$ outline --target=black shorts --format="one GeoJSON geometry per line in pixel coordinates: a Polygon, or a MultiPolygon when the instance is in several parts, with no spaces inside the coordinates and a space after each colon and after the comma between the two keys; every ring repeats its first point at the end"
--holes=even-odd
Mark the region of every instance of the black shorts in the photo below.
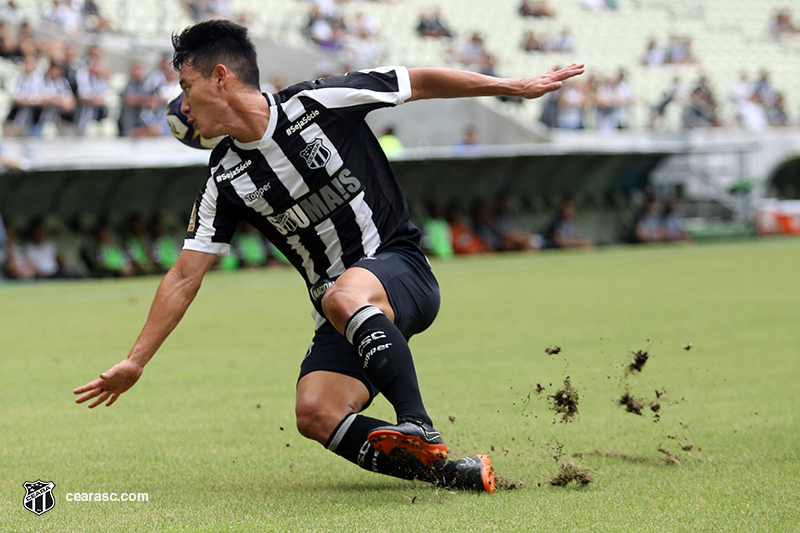
{"type": "MultiPolygon", "coordinates": [[[[429,327],[437,315],[440,303],[440,296],[438,284],[431,270],[429,262],[422,252],[414,248],[400,247],[380,253],[371,258],[365,258],[351,266],[365,268],[374,274],[383,285],[395,315],[395,323],[406,338],[423,331],[429,327]]],[[[370,401],[379,392],[368,378],[361,359],[355,347],[327,321],[316,332],[301,365],[300,378],[314,371],[328,371],[350,376],[362,381],[370,392],[370,401]]]]}

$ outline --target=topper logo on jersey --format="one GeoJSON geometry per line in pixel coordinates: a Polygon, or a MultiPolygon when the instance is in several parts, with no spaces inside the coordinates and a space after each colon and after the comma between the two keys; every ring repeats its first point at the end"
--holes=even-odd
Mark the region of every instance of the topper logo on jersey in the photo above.
{"type": "Polygon", "coordinates": [[[299,199],[296,204],[279,214],[266,217],[283,236],[295,234],[329,217],[347,203],[354,196],[363,191],[364,187],[360,180],[348,169],[344,168],[327,184],[299,199]]]}
{"type": "Polygon", "coordinates": [[[318,138],[308,144],[299,154],[304,158],[310,169],[318,169],[324,167],[326,163],[330,160],[331,152],[323,143],[322,139],[318,138]]]}

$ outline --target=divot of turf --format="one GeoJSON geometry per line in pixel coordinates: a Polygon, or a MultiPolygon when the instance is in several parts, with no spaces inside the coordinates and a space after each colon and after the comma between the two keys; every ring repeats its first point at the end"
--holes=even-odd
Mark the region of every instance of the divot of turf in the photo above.
{"type": "Polygon", "coordinates": [[[647,361],[649,357],[648,351],[644,350],[639,350],[635,352],[630,352],[633,356],[633,360],[626,368],[627,373],[641,372],[643,367],[647,361]]]}
{"type": "Polygon", "coordinates": [[[657,449],[660,453],[664,454],[664,461],[667,465],[674,466],[672,465],[680,466],[681,462],[679,457],[661,446],[660,445],[657,449]]]}
{"type": "Polygon", "coordinates": [[[594,473],[586,467],[572,461],[569,461],[561,464],[560,470],[557,475],[550,480],[549,484],[552,486],[564,487],[573,482],[582,487],[587,485],[594,481],[594,473]]]}
{"type": "Polygon", "coordinates": [[[621,397],[616,400],[617,404],[626,408],[626,412],[642,416],[642,410],[644,407],[644,403],[642,399],[636,398],[631,395],[629,391],[626,391],[621,397]]]}
{"type": "Polygon", "coordinates": [[[571,385],[570,376],[565,377],[563,388],[548,396],[553,405],[549,408],[562,416],[561,422],[568,423],[574,420],[578,413],[578,406],[579,396],[577,392],[571,385]]]}
{"type": "Polygon", "coordinates": [[[555,355],[560,353],[561,351],[561,347],[559,346],[555,345],[545,349],[545,353],[549,355],[555,355]]]}

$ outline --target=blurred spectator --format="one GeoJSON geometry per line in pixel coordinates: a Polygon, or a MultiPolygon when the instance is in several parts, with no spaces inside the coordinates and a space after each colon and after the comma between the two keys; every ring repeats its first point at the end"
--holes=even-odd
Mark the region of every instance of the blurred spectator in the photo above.
{"type": "Polygon", "coordinates": [[[83,21],[83,25],[86,31],[94,32],[112,31],[110,21],[102,15],[100,9],[95,0],[84,0],[81,10],[83,21]]]}
{"type": "Polygon", "coordinates": [[[393,157],[403,153],[404,147],[399,138],[395,134],[394,126],[390,125],[384,128],[382,133],[378,140],[380,145],[387,157],[393,157]]]}
{"type": "Polygon", "coordinates": [[[40,49],[40,45],[33,36],[33,28],[28,22],[24,22],[19,25],[17,44],[19,51],[19,57],[22,58],[28,55],[33,55],[38,57],[41,51],[40,49]]]}
{"type": "Polygon", "coordinates": [[[98,277],[128,277],[135,274],[135,270],[113,233],[107,222],[101,221],[94,230],[94,241],[92,249],[87,258],[88,265],[93,276],[98,277]]]}
{"type": "Polygon", "coordinates": [[[352,66],[352,70],[358,70],[371,67],[382,63],[382,54],[377,40],[365,30],[360,30],[346,36],[343,41],[343,58],[352,66]]]}
{"type": "Polygon", "coordinates": [[[577,83],[565,83],[560,90],[561,93],[558,102],[559,107],[558,112],[558,127],[564,129],[584,129],[584,110],[586,99],[583,88],[577,83]]]}
{"type": "Polygon", "coordinates": [[[639,243],[658,242],[664,240],[664,234],[659,205],[652,196],[648,196],[645,200],[644,205],[634,214],[633,229],[630,242],[639,243]]]}
{"type": "Polygon", "coordinates": [[[467,126],[463,131],[462,138],[455,146],[456,151],[462,153],[473,153],[481,151],[483,146],[480,142],[478,130],[473,126],[467,126]]]}
{"type": "Polygon", "coordinates": [[[22,17],[22,15],[16,5],[15,0],[9,0],[4,6],[0,6],[0,18],[4,20],[9,23],[16,23],[20,21],[22,17]]]}
{"type": "Polygon", "coordinates": [[[737,109],[737,117],[743,129],[754,132],[759,132],[764,130],[768,124],[768,120],[767,111],[760,96],[757,92],[753,92],[747,99],[739,102],[737,109]]]}
{"type": "Polygon", "coordinates": [[[426,203],[426,209],[427,215],[422,225],[422,244],[426,253],[432,256],[444,258],[449,258],[454,255],[453,244],[453,236],[450,226],[442,215],[440,205],[437,201],[431,200],[426,203]]]}
{"type": "Polygon", "coordinates": [[[77,120],[77,127],[79,135],[84,135],[90,123],[103,121],[108,115],[106,102],[108,90],[108,74],[103,53],[97,45],[91,47],[85,64],[77,73],[77,95],[78,99],[77,120]]]}
{"type": "Polygon", "coordinates": [[[167,233],[163,220],[159,215],[152,219],[150,226],[150,230],[152,238],[152,251],[154,260],[159,267],[164,270],[171,268],[176,261],[180,252],[180,247],[176,241],[171,235],[167,233]]]}
{"type": "Polygon", "coordinates": [[[549,93],[544,98],[541,115],[539,120],[546,126],[550,128],[554,128],[558,127],[559,113],[559,103],[562,93],[560,89],[549,93]]]}
{"type": "Polygon", "coordinates": [[[685,64],[694,63],[695,61],[692,50],[692,41],[687,37],[674,35],[670,35],[666,50],[665,63],[674,64],[685,64]]]}
{"type": "Polygon", "coordinates": [[[54,242],[46,237],[44,224],[41,219],[36,219],[31,224],[28,231],[28,240],[22,249],[24,257],[33,269],[35,273],[35,278],[51,278],[74,277],[64,269],[63,261],[54,242]]]}
{"type": "Polygon", "coordinates": [[[31,134],[35,136],[40,135],[45,125],[52,122],[61,129],[63,118],[71,116],[75,109],[76,101],[68,82],[63,75],[62,67],[57,63],[51,62],[47,72],[44,77],[44,86],[42,103],[43,109],[40,117],[31,134]]]}
{"type": "Polygon", "coordinates": [[[338,51],[342,49],[345,35],[344,28],[344,21],[341,15],[341,12],[327,7],[315,2],[310,8],[308,20],[302,33],[309,39],[322,48],[327,50],[338,51]]]}
{"type": "Polygon", "coordinates": [[[4,21],[0,20],[0,57],[16,61],[21,60],[21,53],[17,44],[17,41],[13,32],[8,23],[4,21]]]}
{"type": "Polygon", "coordinates": [[[441,19],[441,11],[439,7],[434,7],[428,11],[420,13],[419,22],[416,29],[418,35],[425,37],[442,38],[440,37],[453,38],[453,33],[441,19]]]}
{"type": "Polygon", "coordinates": [[[532,30],[527,30],[524,35],[522,45],[522,49],[527,52],[540,51],[544,51],[544,46],[542,42],[538,39],[532,30]]]}
{"type": "Polygon", "coordinates": [[[714,127],[719,126],[717,115],[717,107],[715,98],[707,77],[703,74],[699,79],[698,84],[690,94],[689,101],[684,110],[683,123],[683,128],[695,128],[714,127]]]}
{"type": "Polygon", "coordinates": [[[4,275],[10,279],[21,280],[28,280],[36,278],[36,271],[25,255],[22,248],[16,241],[16,233],[11,226],[6,227],[6,242],[5,247],[6,255],[5,262],[1,265],[4,275]]]}
{"type": "Polygon", "coordinates": [[[767,115],[769,126],[789,126],[789,117],[785,109],[784,98],[782,93],[776,93],[775,99],[772,105],[767,108],[767,115]]]}
{"type": "Polygon", "coordinates": [[[650,128],[655,128],[661,126],[668,107],[674,102],[682,102],[686,100],[685,89],[682,84],[679,77],[675,76],[669,87],[663,92],[659,101],[651,108],[650,123],[650,128]]]}
{"type": "Polygon", "coordinates": [[[641,64],[649,66],[656,66],[661,65],[666,62],[666,51],[659,46],[655,38],[651,38],[648,42],[647,46],[641,58],[641,64]]]}
{"type": "Polygon", "coordinates": [[[664,240],[671,241],[688,241],[689,237],[684,231],[683,217],[678,208],[677,200],[671,197],[665,204],[662,220],[663,234],[664,240]]]}
{"type": "Polygon", "coordinates": [[[470,254],[491,252],[492,248],[465,222],[463,215],[459,207],[456,203],[452,203],[447,209],[446,219],[450,227],[453,245],[453,250],[455,254],[470,254]]]}
{"type": "Polygon", "coordinates": [[[124,241],[124,249],[127,257],[137,274],[151,274],[159,272],[160,269],[153,259],[151,251],[150,236],[144,219],[139,214],[134,214],[129,217],[127,230],[128,234],[124,241]]]}
{"type": "Polygon", "coordinates": [[[775,14],[771,27],[771,31],[775,36],[790,35],[800,33],[800,28],[794,24],[791,18],[791,14],[788,10],[784,9],[775,14]]]}
{"type": "Polygon", "coordinates": [[[618,127],[621,129],[629,128],[631,124],[631,112],[634,102],[634,94],[632,89],[627,80],[627,74],[624,69],[620,69],[618,73],[614,89],[618,119],[618,127]]]}
{"type": "Polygon", "coordinates": [[[610,78],[603,77],[599,80],[594,100],[596,115],[595,127],[600,130],[606,130],[617,129],[619,126],[619,117],[616,97],[613,82],[610,78]]]}
{"type": "Polygon", "coordinates": [[[509,224],[507,219],[504,224],[489,209],[482,200],[477,200],[473,205],[471,211],[474,229],[484,242],[488,244],[494,251],[531,251],[536,249],[530,235],[509,224]]]}
{"type": "Polygon", "coordinates": [[[562,202],[558,212],[545,229],[542,235],[545,248],[582,248],[594,246],[594,242],[579,235],[574,220],[576,210],[574,201],[567,199],[562,202]]]}
{"type": "Polygon", "coordinates": [[[146,128],[142,115],[149,103],[150,97],[145,87],[145,73],[144,66],[137,61],[131,64],[128,81],[121,94],[121,104],[120,113],[118,121],[119,135],[124,136],[132,135],[137,128],[146,128]]]}
{"type": "Polygon", "coordinates": [[[38,61],[35,55],[26,55],[23,61],[23,70],[12,84],[12,91],[13,99],[11,108],[4,124],[4,135],[9,136],[20,136],[30,134],[33,127],[38,123],[42,110],[41,104],[44,96],[44,75],[37,69],[38,61]]]}
{"type": "Polygon", "coordinates": [[[142,119],[147,128],[142,134],[152,136],[169,134],[170,130],[166,118],[166,108],[169,98],[177,83],[177,73],[170,65],[171,57],[164,55],[160,60],[158,66],[149,73],[144,82],[144,87],[149,95],[149,100],[142,114],[142,119]]]}
{"type": "Polygon", "coordinates": [[[50,8],[45,11],[41,19],[70,35],[75,35],[82,29],[82,17],[80,8],[76,2],[72,0],[53,0],[50,8]]]}
{"type": "Polygon", "coordinates": [[[352,26],[352,32],[358,34],[364,35],[368,38],[372,39],[380,37],[381,29],[380,22],[374,17],[359,11],[356,15],[355,20],[352,26]]]}
{"type": "Polygon", "coordinates": [[[523,0],[519,8],[519,14],[524,17],[533,17],[537,18],[548,17],[555,17],[555,12],[549,4],[548,0],[523,0]]]}
{"type": "Polygon", "coordinates": [[[496,58],[486,50],[483,38],[480,33],[473,33],[469,40],[460,47],[457,53],[457,61],[469,68],[474,69],[484,74],[493,75],[493,70],[496,63],[496,58]]]}

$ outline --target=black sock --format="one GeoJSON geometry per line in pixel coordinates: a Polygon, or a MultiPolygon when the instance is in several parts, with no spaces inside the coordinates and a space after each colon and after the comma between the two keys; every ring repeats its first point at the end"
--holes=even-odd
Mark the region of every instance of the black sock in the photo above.
{"type": "Polygon", "coordinates": [[[378,427],[387,425],[387,422],[353,413],[344,418],[334,431],[325,446],[329,450],[366,470],[408,480],[416,479],[428,482],[436,482],[438,478],[438,470],[427,466],[410,454],[403,454],[395,456],[389,456],[380,452],[371,446],[367,439],[370,432],[378,427]]]}
{"type": "Polygon", "coordinates": [[[423,405],[413,361],[406,339],[397,327],[375,306],[365,306],[358,310],[348,321],[345,329],[346,337],[357,349],[370,380],[392,405],[397,413],[398,422],[406,420],[414,420],[433,425],[423,405]]]}

